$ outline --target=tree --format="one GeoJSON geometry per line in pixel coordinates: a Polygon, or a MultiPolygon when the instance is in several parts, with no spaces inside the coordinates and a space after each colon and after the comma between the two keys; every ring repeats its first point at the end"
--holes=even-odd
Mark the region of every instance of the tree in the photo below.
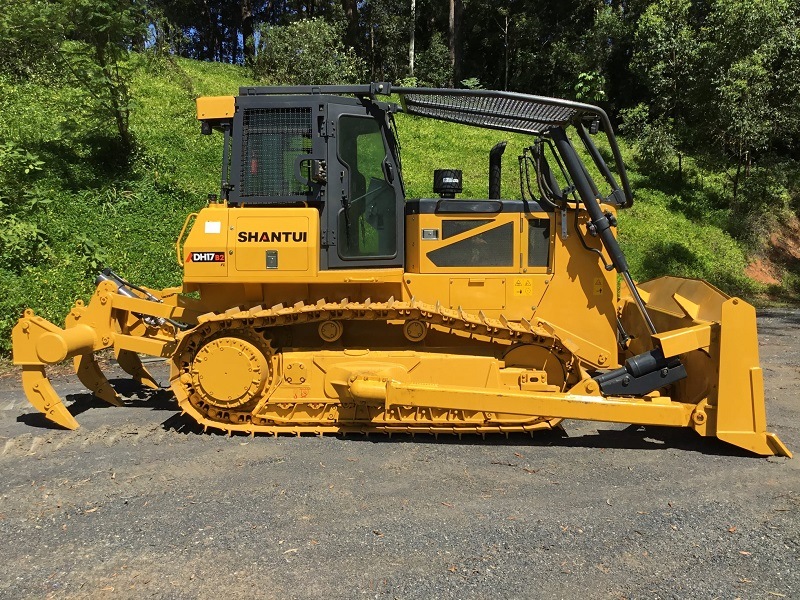
{"type": "Polygon", "coordinates": [[[702,43],[703,69],[697,96],[704,113],[696,119],[706,135],[702,138],[713,142],[709,150],[734,161],[731,179],[733,198],[737,197],[743,176],[747,175],[756,156],[768,154],[781,139],[790,139],[798,134],[797,104],[798,76],[797,68],[800,63],[797,33],[800,22],[800,7],[788,0],[715,0],[709,13],[702,43]]]}
{"type": "Polygon", "coordinates": [[[453,87],[455,82],[460,81],[461,75],[462,50],[461,49],[461,23],[463,16],[463,4],[462,0],[449,0],[449,16],[448,41],[450,62],[451,76],[449,83],[450,87],[453,87]]]}
{"type": "Polygon", "coordinates": [[[287,85],[314,84],[334,84],[357,83],[363,78],[365,67],[363,60],[356,56],[353,50],[344,46],[341,29],[319,18],[301,20],[284,26],[261,25],[256,56],[251,66],[254,76],[269,83],[287,85]]]}
{"type": "Polygon", "coordinates": [[[65,12],[60,4],[43,0],[5,0],[3,8],[0,12],[0,72],[19,78],[26,78],[42,70],[53,69],[57,55],[57,51],[63,39],[66,22],[65,12]]]}
{"type": "Polygon", "coordinates": [[[358,4],[357,0],[342,0],[342,4],[346,22],[346,29],[345,42],[347,46],[354,48],[358,46],[359,36],[359,19],[358,4]]]}
{"type": "MultiPolygon", "coordinates": [[[[679,140],[686,134],[687,120],[691,118],[690,102],[698,100],[693,96],[695,77],[698,66],[699,46],[695,31],[691,23],[692,0],[665,0],[649,5],[639,19],[634,38],[636,49],[633,56],[632,67],[646,83],[651,99],[651,117],[658,125],[658,129],[667,129],[663,133],[666,138],[679,140]]],[[[682,155],[678,151],[678,173],[682,175],[682,155]]]]}
{"type": "Polygon", "coordinates": [[[416,0],[410,0],[411,15],[410,22],[409,60],[409,76],[414,77],[415,57],[415,41],[416,19],[416,0]]]}
{"type": "Polygon", "coordinates": [[[144,21],[141,6],[134,0],[63,0],[69,25],[67,29],[68,42],[62,45],[59,52],[64,64],[79,84],[90,93],[97,103],[99,111],[113,119],[124,151],[130,151],[134,145],[129,126],[131,103],[129,61],[131,48],[144,37],[144,21]]]}
{"type": "Polygon", "coordinates": [[[243,56],[245,62],[251,62],[255,56],[255,43],[254,39],[255,27],[255,21],[254,0],[241,0],[241,28],[243,48],[243,56]]]}
{"type": "MultiPolygon", "coordinates": [[[[364,57],[369,67],[369,76],[374,80],[386,80],[397,81],[410,75],[410,64],[409,31],[411,27],[410,5],[408,0],[369,0],[363,4],[360,12],[365,28],[361,45],[355,48],[358,55],[364,57]]],[[[420,38],[415,35],[414,68],[416,74],[420,38]]]]}

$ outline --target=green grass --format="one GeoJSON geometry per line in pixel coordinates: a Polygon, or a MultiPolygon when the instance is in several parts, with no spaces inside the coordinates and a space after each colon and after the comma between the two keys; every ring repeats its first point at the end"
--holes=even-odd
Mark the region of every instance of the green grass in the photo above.
{"type": "MultiPolygon", "coordinates": [[[[74,298],[86,298],[92,293],[94,273],[103,265],[109,265],[131,281],[156,288],[180,284],[181,271],[174,258],[174,242],[187,214],[204,206],[208,193],[218,193],[222,145],[220,135],[201,136],[193,99],[200,95],[236,95],[239,86],[253,84],[244,68],[178,59],[139,58],[133,82],[134,108],[130,125],[138,145],[130,163],[121,162],[109,127],[96,121],[82,92],[68,86],[54,88],[34,81],[19,85],[0,80],[0,143],[13,142],[36,154],[46,165],[23,186],[22,197],[8,201],[30,204],[18,212],[38,227],[44,243],[32,246],[36,258],[33,264],[0,269],[0,352],[8,352],[10,329],[27,306],[60,325],[74,298]],[[31,204],[30,194],[44,202],[31,204]]],[[[744,249],[724,231],[728,215],[720,195],[721,175],[702,171],[689,161],[689,174],[681,185],[662,174],[649,174],[636,165],[631,149],[622,144],[637,197],[636,206],[620,215],[620,239],[638,280],[668,273],[707,279],[724,290],[749,295],[758,289],[742,272],[748,258],[744,249]]],[[[434,168],[455,168],[464,170],[464,197],[486,198],[488,183],[488,152],[497,141],[509,140],[504,159],[503,198],[519,198],[518,156],[530,138],[400,115],[398,119],[408,197],[432,196],[432,176],[434,168]]]]}

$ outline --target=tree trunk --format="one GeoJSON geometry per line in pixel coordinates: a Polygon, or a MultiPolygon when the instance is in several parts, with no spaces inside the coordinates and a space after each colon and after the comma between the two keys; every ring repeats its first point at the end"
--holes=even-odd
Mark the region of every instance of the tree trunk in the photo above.
{"type": "Polygon", "coordinates": [[[126,82],[119,76],[118,61],[108,59],[103,44],[97,44],[95,50],[96,60],[102,71],[109,100],[108,106],[114,119],[124,152],[128,153],[132,150],[133,142],[129,128],[129,122],[128,91],[126,82]]]}
{"type": "Polygon", "coordinates": [[[369,39],[370,47],[370,67],[371,81],[376,81],[376,75],[375,36],[373,18],[373,12],[371,9],[368,14],[369,39]]]}
{"type": "Polygon", "coordinates": [[[414,77],[415,57],[415,40],[416,18],[416,0],[411,0],[410,36],[409,51],[409,76],[414,77]]]}
{"type": "Polygon", "coordinates": [[[504,85],[503,89],[507,91],[508,89],[509,61],[510,48],[509,31],[509,15],[507,11],[504,17],[503,37],[504,35],[504,85]]]}
{"type": "Polygon", "coordinates": [[[350,47],[355,48],[358,44],[358,27],[359,21],[358,8],[358,4],[357,0],[342,0],[343,7],[347,23],[346,38],[346,45],[350,47]]]}
{"type": "Polygon", "coordinates": [[[254,34],[253,0],[242,0],[241,5],[241,28],[243,40],[243,56],[245,64],[250,62],[255,58],[254,34]]]}
{"type": "Polygon", "coordinates": [[[738,157],[737,166],[736,172],[733,181],[733,200],[735,201],[737,200],[739,183],[742,167],[742,161],[743,163],[741,152],[738,157]]]}
{"type": "Polygon", "coordinates": [[[454,87],[461,80],[461,60],[462,56],[460,34],[460,27],[463,14],[463,4],[462,0],[449,0],[449,44],[451,75],[449,83],[450,87],[454,87]]]}
{"type": "Polygon", "coordinates": [[[463,0],[455,0],[455,17],[454,21],[455,27],[455,32],[454,39],[455,45],[454,68],[454,78],[456,85],[463,79],[462,66],[463,50],[462,27],[464,9],[463,0]]]}
{"type": "Polygon", "coordinates": [[[448,41],[450,57],[450,72],[449,87],[454,87],[455,57],[456,52],[455,47],[455,0],[449,0],[449,32],[448,41]]]}

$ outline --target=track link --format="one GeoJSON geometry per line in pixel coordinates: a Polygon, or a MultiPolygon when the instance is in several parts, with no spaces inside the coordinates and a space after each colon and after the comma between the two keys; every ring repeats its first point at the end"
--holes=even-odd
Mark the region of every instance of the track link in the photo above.
{"type": "Polygon", "coordinates": [[[452,434],[473,433],[477,434],[522,432],[553,428],[560,419],[535,419],[504,424],[487,424],[481,413],[428,409],[421,409],[400,415],[399,409],[393,422],[375,423],[368,407],[358,407],[363,416],[356,421],[339,421],[333,416],[339,408],[354,409],[356,405],[335,400],[269,403],[269,396],[280,383],[280,353],[273,354],[270,376],[259,401],[237,408],[221,407],[203,397],[194,384],[190,371],[192,361],[205,344],[227,333],[252,339],[259,336],[267,346],[274,328],[334,321],[379,321],[398,328],[410,321],[418,321],[435,330],[472,339],[477,342],[511,347],[522,344],[533,344],[546,347],[560,358],[568,371],[576,367],[575,358],[543,323],[511,322],[502,316],[498,319],[488,318],[481,311],[476,315],[464,311],[416,301],[402,302],[391,298],[383,302],[352,302],[347,299],[332,303],[322,299],[312,304],[299,302],[291,306],[278,305],[267,308],[257,306],[249,309],[233,308],[221,313],[210,313],[199,316],[197,327],[179,335],[172,365],[171,384],[182,411],[204,426],[231,432],[272,434],[317,435],[352,432],[452,434]],[[302,405],[303,417],[296,416],[297,408],[302,405]]]}

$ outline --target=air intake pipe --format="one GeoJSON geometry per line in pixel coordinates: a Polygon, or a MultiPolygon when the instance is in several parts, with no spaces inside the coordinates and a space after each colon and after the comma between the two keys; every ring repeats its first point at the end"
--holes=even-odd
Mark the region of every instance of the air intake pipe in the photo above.
{"type": "Polygon", "coordinates": [[[491,150],[489,154],[489,199],[501,199],[501,193],[502,156],[506,148],[507,141],[503,141],[496,144],[491,150]]]}

